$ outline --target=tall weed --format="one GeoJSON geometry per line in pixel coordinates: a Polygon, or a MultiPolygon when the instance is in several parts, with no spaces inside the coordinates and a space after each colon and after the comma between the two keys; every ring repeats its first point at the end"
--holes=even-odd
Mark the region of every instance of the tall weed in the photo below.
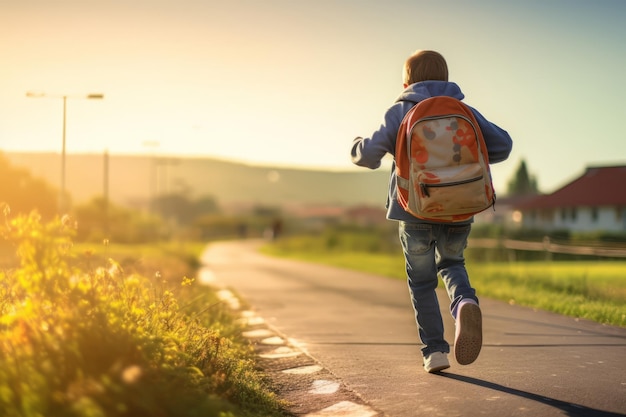
{"type": "Polygon", "coordinates": [[[18,254],[19,264],[16,268],[0,270],[0,389],[0,407],[5,417],[74,416],[147,416],[225,416],[280,415],[280,404],[265,385],[262,376],[255,371],[251,347],[237,341],[238,328],[223,324],[225,315],[214,295],[208,289],[196,287],[193,278],[179,277],[177,282],[169,282],[157,273],[150,278],[135,272],[126,273],[120,264],[111,259],[100,265],[85,269],[77,265],[94,264],[81,259],[91,254],[77,255],[73,250],[74,225],[66,219],[43,224],[36,213],[6,221],[0,229],[5,240],[11,244],[18,254]]]}

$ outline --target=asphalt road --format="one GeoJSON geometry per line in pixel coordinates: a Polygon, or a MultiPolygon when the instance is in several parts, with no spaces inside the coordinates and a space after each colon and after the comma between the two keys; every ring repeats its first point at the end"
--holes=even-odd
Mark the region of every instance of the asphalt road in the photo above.
{"type": "MultiPolygon", "coordinates": [[[[602,325],[482,298],[484,344],[478,360],[469,366],[457,365],[450,354],[451,368],[439,374],[427,374],[422,367],[419,341],[405,282],[341,269],[262,256],[255,251],[259,241],[240,241],[209,245],[202,258],[201,280],[237,295],[247,306],[238,306],[250,320],[249,336],[255,340],[280,393],[294,404],[291,411],[296,415],[317,416],[430,416],[591,416],[595,417],[626,416],[626,329],[602,325]]],[[[440,298],[445,320],[447,340],[452,344],[454,327],[452,319],[447,310],[448,300],[442,290],[440,298]]]]}

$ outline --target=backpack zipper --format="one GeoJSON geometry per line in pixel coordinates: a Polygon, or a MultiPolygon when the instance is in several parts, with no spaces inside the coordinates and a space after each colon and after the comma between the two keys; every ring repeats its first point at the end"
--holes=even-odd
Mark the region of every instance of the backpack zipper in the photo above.
{"type": "Polygon", "coordinates": [[[425,196],[430,197],[430,193],[428,191],[428,187],[437,188],[461,185],[477,181],[483,180],[483,174],[477,177],[464,180],[457,181],[445,183],[432,184],[420,182],[419,185],[422,191],[425,196]]]}

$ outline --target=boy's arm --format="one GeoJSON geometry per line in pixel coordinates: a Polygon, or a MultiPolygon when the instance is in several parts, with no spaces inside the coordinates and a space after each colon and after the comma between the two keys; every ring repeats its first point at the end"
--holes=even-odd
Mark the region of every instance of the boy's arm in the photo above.
{"type": "Polygon", "coordinates": [[[504,161],[508,158],[512,149],[512,140],[510,136],[507,132],[496,125],[490,122],[482,116],[479,112],[474,109],[472,109],[477,120],[487,146],[490,164],[504,161]]]}
{"type": "Polygon", "coordinates": [[[368,138],[357,137],[353,141],[351,153],[351,159],[354,164],[372,169],[376,169],[380,167],[382,159],[387,152],[385,148],[368,138]]]}
{"type": "Polygon", "coordinates": [[[358,137],[353,140],[351,152],[351,159],[354,164],[373,169],[380,167],[382,158],[388,153],[394,155],[397,132],[401,122],[402,110],[394,106],[385,113],[384,121],[379,128],[372,134],[371,138],[366,138],[358,137]]]}

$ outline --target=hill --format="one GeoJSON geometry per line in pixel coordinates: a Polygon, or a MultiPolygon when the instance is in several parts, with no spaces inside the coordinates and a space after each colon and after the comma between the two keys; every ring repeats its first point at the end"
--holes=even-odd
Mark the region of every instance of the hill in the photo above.
{"type": "MultiPolygon", "coordinates": [[[[136,155],[108,155],[108,165],[104,154],[66,154],[66,187],[76,205],[102,195],[107,191],[111,201],[121,205],[144,208],[151,197],[172,193],[182,193],[191,198],[214,197],[223,208],[235,205],[269,205],[273,206],[296,205],[370,205],[382,207],[384,204],[389,174],[388,170],[330,171],[247,165],[240,163],[201,157],[155,157],[136,155]]],[[[60,188],[61,158],[58,153],[30,153],[6,152],[6,156],[12,164],[28,169],[35,176],[44,178],[55,187],[60,188]]]]}

